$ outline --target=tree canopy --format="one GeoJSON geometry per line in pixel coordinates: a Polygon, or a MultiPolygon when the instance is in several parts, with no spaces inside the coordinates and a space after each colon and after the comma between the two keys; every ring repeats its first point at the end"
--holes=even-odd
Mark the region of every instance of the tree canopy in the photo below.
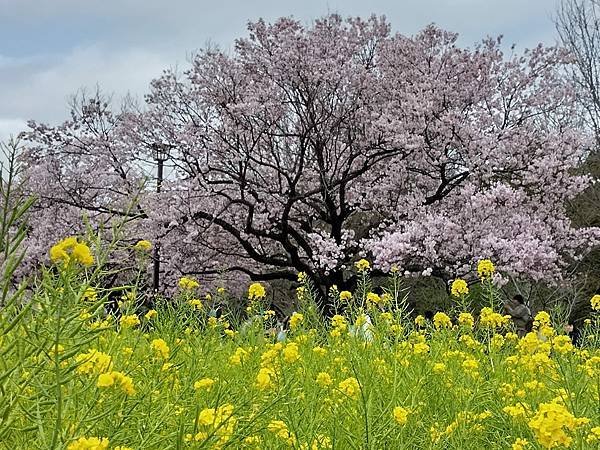
{"type": "Polygon", "coordinates": [[[76,103],[71,119],[57,127],[31,122],[23,157],[30,191],[40,198],[29,236],[31,262],[38,249],[79,229],[84,211],[95,224],[126,217],[128,238],[160,242],[166,280],[193,272],[209,279],[223,272],[256,280],[295,279],[298,271],[306,272],[322,289],[352,283],[349,267],[361,256],[369,256],[382,271],[397,265],[399,270],[440,276],[446,280],[469,272],[478,259],[493,258],[503,273],[541,280],[560,279],[564,268],[598,242],[598,228],[574,228],[565,212],[565,203],[590,185],[590,177],[575,173],[591,144],[578,125],[574,86],[565,70],[572,60],[561,48],[539,46],[520,55],[504,55],[499,40],[486,39],[472,49],[456,46],[457,35],[430,25],[414,36],[394,34],[385,18],[347,19],[332,14],[306,26],[291,18],[249,24],[249,36],[238,40],[231,54],[212,47],[199,52],[186,72],[166,71],[152,82],[144,106],[115,112],[98,96],[76,103]],[[143,181],[153,174],[151,147],[158,142],[172,148],[168,163],[173,169],[158,195],[143,181]]]}

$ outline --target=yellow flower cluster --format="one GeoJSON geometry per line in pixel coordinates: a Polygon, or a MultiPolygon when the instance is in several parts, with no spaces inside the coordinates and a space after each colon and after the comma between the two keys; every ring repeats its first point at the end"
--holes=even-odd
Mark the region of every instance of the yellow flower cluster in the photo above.
{"type": "Polygon", "coordinates": [[[355,263],[355,267],[359,273],[368,272],[371,268],[371,266],[368,260],[364,259],[361,259],[355,263]]]}
{"type": "Polygon", "coordinates": [[[119,323],[122,328],[134,328],[140,325],[140,321],[137,315],[133,314],[129,315],[124,315],[120,317],[119,323]]]}
{"type": "Polygon", "coordinates": [[[179,287],[183,290],[187,290],[190,291],[195,289],[199,287],[201,285],[193,278],[183,276],[185,277],[181,277],[178,283],[179,287]]]}
{"type": "Polygon", "coordinates": [[[339,297],[340,301],[345,302],[350,301],[352,298],[352,293],[349,291],[341,291],[339,295],[339,297]]]}
{"type": "Polygon", "coordinates": [[[429,353],[430,347],[426,342],[426,341],[425,337],[421,334],[416,334],[413,339],[414,341],[412,344],[412,350],[415,355],[425,355],[429,353]]]}
{"type": "Polygon", "coordinates": [[[271,368],[267,367],[261,367],[256,377],[256,386],[261,390],[266,390],[271,388],[274,386],[276,379],[276,375],[275,371],[271,368]]]}
{"type": "Polygon", "coordinates": [[[372,292],[368,292],[366,298],[367,302],[373,304],[378,304],[382,303],[381,297],[377,294],[372,292]]]}
{"type": "Polygon", "coordinates": [[[244,360],[247,359],[248,355],[249,355],[248,351],[241,347],[238,347],[235,351],[233,355],[229,358],[229,363],[234,366],[241,365],[244,360]]]}
{"type": "Polygon", "coordinates": [[[572,437],[568,434],[580,426],[589,422],[588,418],[577,418],[570,413],[565,406],[557,402],[542,403],[533,417],[528,423],[536,438],[543,447],[548,449],[561,446],[568,447],[572,441],[572,437]]]}
{"type": "Polygon", "coordinates": [[[530,413],[530,406],[522,402],[521,402],[514,405],[509,405],[504,407],[503,410],[504,412],[514,418],[523,418],[527,417],[530,413]]]}
{"type": "Polygon", "coordinates": [[[199,390],[210,390],[212,387],[216,382],[214,379],[210,378],[204,378],[199,380],[194,383],[194,389],[199,390]]]}
{"type": "Polygon", "coordinates": [[[511,450],[523,450],[528,446],[529,442],[525,439],[521,438],[517,438],[515,442],[511,445],[511,450]]]}
{"type": "Polygon", "coordinates": [[[87,301],[96,302],[98,298],[98,294],[96,289],[92,287],[87,287],[84,292],[82,298],[87,301]]]}
{"type": "Polygon", "coordinates": [[[332,330],[330,332],[331,337],[339,337],[347,331],[348,324],[346,320],[343,316],[336,314],[331,319],[332,330]]]}
{"type": "Polygon", "coordinates": [[[170,349],[166,342],[163,339],[159,338],[151,341],[151,348],[157,356],[165,360],[169,358],[170,349]]]}
{"type": "Polygon", "coordinates": [[[316,377],[316,382],[319,386],[323,387],[327,387],[333,384],[333,380],[330,374],[326,372],[319,372],[316,377]]]}
{"type": "Polygon", "coordinates": [[[296,439],[294,435],[290,432],[287,426],[284,421],[278,420],[274,420],[269,423],[267,428],[269,431],[285,442],[288,446],[292,447],[296,444],[296,439]]]}
{"type": "Polygon", "coordinates": [[[50,250],[50,259],[55,263],[62,262],[65,266],[71,261],[77,262],[85,266],[89,266],[94,263],[94,259],[90,249],[85,243],[78,242],[77,237],[69,237],[52,246],[50,250]]]}
{"type": "Polygon", "coordinates": [[[109,440],[106,438],[100,438],[94,437],[88,438],[82,437],[68,445],[67,450],[105,450],[109,448],[109,440]]]}
{"type": "Polygon", "coordinates": [[[600,443],[600,427],[593,427],[590,431],[590,432],[586,438],[586,442],[589,444],[595,444],[600,443]]]}
{"type": "Polygon", "coordinates": [[[474,324],[474,320],[473,315],[467,312],[463,312],[459,314],[458,319],[458,323],[462,326],[468,328],[473,328],[474,324]]]}
{"type": "Polygon", "coordinates": [[[230,440],[234,433],[237,420],[233,415],[234,409],[233,405],[229,404],[225,404],[216,408],[211,408],[203,409],[199,414],[197,418],[197,423],[201,430],[195,435],[188,434],[185,440],[192,441],[203,442],[209,439],[215,439],[214,448],[221,448],[230,440]]]}
{"type": "Polygon", "coordinates": [[[447,328],[451,328],[452,326],[452,322],[449,316],[442,312],[437,312],[434,316],[433,318],[433,322],[436,329],[447,328]]]}
{"type": "Polygon", "coordinates": [[[187,303],[195,310],[202,310],[203,308],[203,304],[201,300],[199,299],[189,299],[187,303]]]}
{"type": "Polygon", "coordinates": [[[112,360],[111,356],[95,349],[91,349],[86,353],[80,354],[75,357],[78,366],[76,370],[78,374],[83,374],[88,375],[104,373],[110,370],[112,365],[112,360]]]}
{"type": "Polygon", "coordinates": [[[132,378],[126,375],[121,372],[116,371],[112,371],[106,373],[100,374],[97,381],[97,387],[102,388],[108,388],[114,386],[118,386],[125,394],[130,395],[134,395],[135,391],[133,382],[132,378]]]}
{"type": "Polygon", "coordinates": [[[478,275],[480,279],[487,279],[491,277],[495,271],[495,267],[491,260],[487,259],[483,259],[485,260],[480,260],[478,263],[477,269],[478,275]]]}
{"type": "Polygon", "coordinates": [[[290,342],[283,348],[282,353],[283,358],[286,362],[291,363],[298,361],[300,358],[299,349],[298,344],[294,343],[295,342],[290,342]]]}
{"type": "Polygon", "coordinates": [[[543,327],[550,326],[551,322],[551,319],[549,314],[545,311],[539,311],[534,318],[534,322],[533,325],[534,329],[542,329],[543,327]]]}
{"type": "Polygon", "coordinates": [[[359,396],[361,389],[357,379],[353,377],[349,377],[339,383],[338,387],[341,392],[348,397],[355,399],[359,396]]]}
{"type": "Polygon", "coordinates": [[[150,251],[152,248],[152,244],[150,241],[146,240],[140,240],[134,245],[134,249],[139,251],[146,252],[150,251]]]}
{"type": "Polygon", "coordinates": [[[400,425],[404,425],[407,423],[408,419],[409,411],[406,409],[400,406],[396,406],[393,410],[393,416],[395,421],[400,425]]]}
{"type": "Polygon", "coordinates": [[[590,301],[592,308],[597,311],[600,310],[600,294],[597,294],[592,297],[590,301]]]}
{"type": "Polygon", "coordinates": [[[508,325],[510,321],[510,316],[504,316],[500,314],[495,312],[489,307],[485,307],[481,309],[480,314],[479,322],[483,328],[492,328],[490,329],[498,328],[502,326],[508,325]]]}
{"type": "Polygon", "coordinates": [[[451,287],[451,294],[455,297],[460,297],[468,295],[469,291],[468,285],[466,281],[462,279],[458,278],[452,282],[451,287]]]}
{"type": "Polygon", "coordinates": [[[600,356],[592,356],[586,360],[582,367],[583,370],[587,373],[590,378],[600,377],[600,356]]]}
{"type": "Polygon", "coordinates": [[[289,322],[290,328],[292,331],[297,329],[304,319],[304,315],[302,313],[294,312],[291,316],[289,322]]]}
{"type": "Polygon", "coordinates": [[[266,295],[266,290],[264,286],[260,283],[256,282],[251,284],[248,289],[248,298],[251,300],[258,300],[264,298],[266,295]]]}

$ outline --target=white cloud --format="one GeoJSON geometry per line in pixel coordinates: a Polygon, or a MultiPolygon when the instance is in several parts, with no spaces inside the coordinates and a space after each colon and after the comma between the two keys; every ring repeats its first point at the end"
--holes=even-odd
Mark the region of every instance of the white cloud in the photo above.
{"type": "Polygon", "coordinates": [[[550,17],[558,0],[437,0],[327,0],[304,0],[208,1],[202,0],[105,0],[98,2],[75,0],[0,0],[0,39],[3,25],[16,34],[17,50],[0,58],[0,138],[19,129],[29,118],[56,124],[67,118],[69,98],[81,88],[95,89],[96,85],[116,99],[129,92],[139,97],[147,92],[149,80],[160,75],[163,69],[179,64],[182,68],[187,66],[186,56],[210,40],[228,49],[236,37],[246,36],[246,21],[264,17],[267,21],[283,15],[290,15],[307,22],[330,12],[351,15],[385,14],[395,30],[407,34],[412,34],[431,22],[461,34],[460,44],[469,45],[488,35],[505,34],[507,43],[517,42],[520,48],[535,45],[539,40],[552,44],[554,32],[550,17]]]}
{"type": "Polygon", "coordinates": [[[6,118],[0,117],[0,142],[5,142],[9,140],[11,136],[16,138],[20,132],[26,129],[26,120],[19,118],[6,118]]]}
{"type": "Polygon", "coordinates": [[[145,49],[131,48],[124,48],[117,51],[98,45],[92,45],[75,49],[67,54],[55,57],[51,61],[45,60],[32,62],[25,57],[21,62],[12,58],[10,70],[0,71],[0,98],[4,99],[0,104],[0,116],[4,124],[0,130],[3,135],[24,123],[23,117],[54,123],[68,117],[68,100],[81,88],[92,90],[98,85],[104,93],[114,94],[116,100],[128,93],[139,95],[147,91],[148,84],[153,77],[160,75],[162,69],[169,67],[169,57],[145,49]]]}

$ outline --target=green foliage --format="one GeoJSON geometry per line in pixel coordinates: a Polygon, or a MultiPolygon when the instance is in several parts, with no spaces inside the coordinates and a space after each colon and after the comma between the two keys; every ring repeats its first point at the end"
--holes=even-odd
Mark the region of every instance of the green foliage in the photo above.
{"type": "MultiPolygon", "coordinates": [[[[102,438],[110,450],[122,446],[137,449],[199,448],[297,449],[356,448],[508,448],[519,438],[526,438],[533,448],[539,448],[540,431],[535,419],[546,403],[562,410],[566,424],[557,428],[573,441],[571,448],[589,448],[600,420],[597,404],[600,369],[597,339],[600,321],[595,317],[586,330],[586,350],[578,350],[540,314],[536,331],[519,341],[509,321],[497,313],[496,324],[474,316],[475,323],[455,320],[462,310],[456,309],[447,322],[437,315],[434,322],[413,323],[402,278],[394,272],[374,297],[368,270],[363,271],[358,289],[343,301],[334,289],[329,295],[336,298],[338,315],[328,321],[318,314],[316,291],[308,278],[301,276],[297,310],[284,333],[271,333],[275,319],[258,298],[247,302],[250,317],[234,327],[229,316],[215,317],[211,305],[233,301],[224,289],[214,293],[214,297],[197,299],[194,284],[184,288],[171,300],[158,300],[154,310],[140,311],[136,306],[136,286],[125,286],[117,313],[107,316],[102,305],[110,294],[95,284],[103,278],[103,267],[59,262],[42,274],[28,299],[31,306],[10,329],[3,327],[1,380],[5,405],[0,440],[14,448],[84,448],[85,439],[102,438]],[[579,420],[571,429],[567,417],[587,417],[590,421],[579,420]],[[526,412],[524,418],[513,412],[522,406],[526,412]]],[[[474,304],[491,305],[498,297],[492,284],[469,292],[474,304]]],[[[107,259],[100,254],[109,250],[88,240],[98,261],[107,259]]]]}

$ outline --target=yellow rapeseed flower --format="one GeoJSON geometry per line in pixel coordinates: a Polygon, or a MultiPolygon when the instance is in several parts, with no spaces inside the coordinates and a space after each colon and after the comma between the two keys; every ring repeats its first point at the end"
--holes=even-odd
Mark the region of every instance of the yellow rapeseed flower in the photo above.
{"type": "Polygon", "coordinates": [[[273,369],[264,367],[259,370],[256,379],[256,384],[259,389],[264,390],[270,389],[274,385],[275,377],[275,373],[273,369]]]}
{"type": "Polygon", "coordinates": [[[376,304],[378,305],[382,303],[381,297],[377,294],[372,292],[368,292],[370,293],[367,293],[366,299],[368,303],[376,304]]]}
{"type": "Polygon", "coordinates": [[[441,374],[445,372],[446,370],[446,365],[443,363],[435,363],[432,368],[432,371],[437,374],[441,374]]]}
{"type": "Polygon", "coordinates": [[[151,348],[155,353],[155,354],[163,359],[167,359],[169,358],[170,350],[167,344],[163,339],[159,338],[158,338],[151,341],[151,348]]]}
{"type": "Polygon", "coordinates": [[[152,244],[150,241],[146,240],[140,240],[134,245],[134,249],[139,251],[146,252],[150,251],[152,248],[152,244]]]}
{"type": "Polygon", "coordinates": [[[338,386],[341,392],[347,396],[353,399],[359,398],[360,390],[360,386],[357,379],[353,377],[350,377],[340,382],[338,386]]]}
{"type": "Polygon", "coordinates": [[[52,246],[49,253],[51,260],[55,263],[61,262],[66,265],[71,261],[77,262],[85,266],[89,266],[94,263],[94,259],[90,249],[85,243],[81,243],[77,241],[77,238],[73,237],[69,237],[52,246]]]}
{"type": "Polygon", "coordinates": [[[193,309],[198,310],[202,310],[203,308],[203,304],[201,300],[199,299],[191,299],[187,301],[189,302],[188,303],[193,309]]]}
{"type": "Polygon", "coordinates": [[[592,297],[590,301],[592,308],[597,311],[600,310],[600,294],[597,294],[592,297]]]}
{"type": "Polygon", "coordinates": [[[363,258],[356,262],[355,265],[356,268],[359,273],[365,272],[370,270],[371,268],[369,261],[363,258]]]}
{"type": "Polygon", "coordinates": [[[139,325],[140,325],[140,321],[137,315],[133,314],[129,315],[124,315],[120,317],[119,324],[124,328],[133,328],[139,325]]]}
{"type": "Polygon", "coordinates": [[[451,294],[456,297],[461,297],[467,295],[468,295],[469,291],[468,285],[466,281],[462,279],[458,278],[452,282],[451,289],[451,294]]]}
{"type": "Polygon", "coordinates": [[[299,352],[299,348],[297,344],[293,342],[289,343],[283,348],[282,353],[283,358],[286,362],[291,363],[292,363],[296,361],[300,358],[299,352]]]}
{"type": "Polygon", "coordinates": [[[491,260],[487,259],[483,259],[485,260],[480,260],[478,263],[477,269],[478,275],[480,279],[486,279],[491,277],[495,271],[495,267],[491,260]]]}
{"type": "Polygon", "coordinates": [[[87,300],[92,302],[96,302],[98,298],[98,294],[96,289],[93,287],[87,287],[82,296],[83,300],[87,300]]]}
{"type": "Polygon", "coordinates": [[[108,388],[114,386],[119,387],[125,394],[130,395],[135,394],[134,384],[132,378],[126,375],[121,372],[115,371],[104,373],[99,375],[97,382],[97,387],[102,388],[108,388]]]}
{"type": "Polygon", "coordinates": [[[586,442],[589,444],[593,444],[598,443],[600,442],[600,425],[599,427],[595,427],[591,428],[590,432],[586,438],[586,442]]]}
{"type": "Polygon", "coordinates": [[[233,355],[229,358],[229,363],[232,365],[241,365],[243,361],[247,359],[249,352],[243,348],[242,347],[238,347],[235,351],[233,355]]]}
{"type": "Polygon", "coordinates": [[[190,277],[183,276],[185,277],[181,277],[178,283],[179,287],[183,290],[193,290],[199,287],[200,285],[196,280],[190,277]]]}
{"type": "Polygon", "coordinates": [[[451,318],[444,313],[442,312],[438,312],[434,315],[433,320],[433,322],[436,329],[445,328],[450,328],[452,325],[451,318]]]}
{"type": "Polygon", "coordinates": [[[325,356],[327,353],[327,349],[324,348],[319,346],[317,346],[312,349],[313,353],[321,357],[325,356]]]}
{"type": "Polygon", "coordinates": [[[472,328],[474,324],[474,319],[472,315],[467,312],[463,312],[459,314],[458,319],[458,323],[462,326],[468,328],[472,328]]]}
{"type": "Polygon", "coordinates": [[[480,325],[484,328],[495,328],[503,326],[509,324],[510,316],[507,317],[495,312],[489,307],[485,307],[481,309],[479,321],[480,325]]]}
{"type": "Polygon", "coordinates": [[[73,248],[71,256],[75,260],[81,264],[85,266],[89,266],[94,263],[94,259],[91,252],[90,248],[86,244],[82,243],[77,243],[73,248]]]}
{"type": "Polygon", "coordinates": [[[325,372],[319,372],[316,377],[316,382],[319,386],[323,387],[327,387],[331,385],[333,382],[333,380],[329,373],[325,372]]]}
{"type": "Polygon", "coordinates": [[[266,290],[264,286],[260,283],[256,282],[251,284],[248,289],[248,298],[251,300],[258,300],[264,298],[266,295],[266,290]]]}
{"type": "Polygon", "coordinates": [[[352,293],[349,291],[341,291],[339,295],[340,302],[341,301],[348,301],[352,299],[352,293]]]}
{"type": "Polygon", "coordinates": [[[108,449],[109,445],[109,440],[106,438],[100,438],[94,437],[88,438],[82,437],[68,445],[67,450],[104,450],[108,449]]]}
{"type": "Polygon", "coordinates": [[[87,353],[83,353],[76,356],[75,360],[78,364],[76,371],[77,373],[86,375],[99,374],[110,370],[112,364],[112,360],[111,356],[92,348],[87,353]]]}
{"type": "Polygon", "coordinates": [[[393,410],[393,416],[395,421],[400,425],[404,425],[407,423],[409,412],[408,410],[400,406],[396,406],[393,410]]]}
{"type": "Polygon", "coordinates": [[[569,432],[573,432],[576,428],[589,422],[589,419],[581,418],[577,418],[570,413],[564,405],[555,402],[549,403],[541,403],[535,415],[528,423],[536,438],[541,445],[546,449],[562,446],[569,447],[572,441],[569,432]]]}
{"type": "Polygon", "coordinates": [[[289,321],[290,329],[293,330],[297,329],[299,325],[303,322],[304,318],[304,316],[302,313],[294,312],[291,316],[289,321]]]}
{"type": "Polygon", "coordinates": [[[199,380],[194,383],[194,389],[199,390],[210,390],[212,387],[216,382],[214,379],[210,378],[204,378],[199,380]]]}
{"type": "Polygon", "coordinates": [[[525,450],[529,443],[526,439],[521,438],[517,438],[515,442],[513,444],[512,443],[511,450],[525,450]]]}
{"type": "Polygon", "coordinates": [[[287,426],[284,421],[278,420],[272,420],[267,427],[268,430],[279,438],[286,442],[289,447],[293,447],[296,443],[296,439],[294,435],[290,432],[287,426]]]}

